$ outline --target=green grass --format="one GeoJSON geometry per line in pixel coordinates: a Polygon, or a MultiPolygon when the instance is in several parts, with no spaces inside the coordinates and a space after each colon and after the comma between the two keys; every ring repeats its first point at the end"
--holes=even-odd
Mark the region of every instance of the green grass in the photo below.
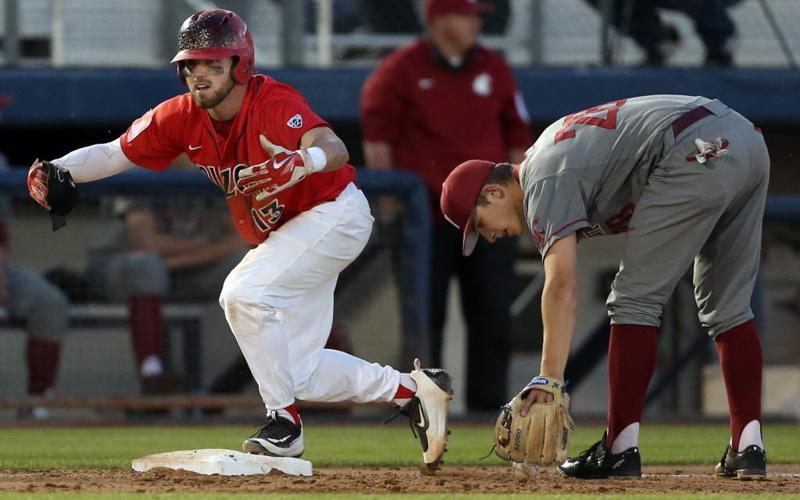
{"type": "MultiPolygon", "coordinates": [[[[243,439],[253,432],[253,428],[233,426],[170,426],[166,427],[134,426],[128,427],[55,428],[0,428],[0,469],[76,468],[128,468],[132,459],[149,454],[183,449],[210,448],[238,449],[243,439]]],[[[360,466],[417,466],[420,458],[418,444],[407,427],[394,425],[380,426],[341,426],[309,424],[306,429],[306,452],[304,457],[313,462],[315,467],[360,466]]],[[[640,446],[645,464],[714,464],[721,455],[728,437],[726,426],[668,426],[652,425],[643,427],[640,446]]],[[[491,427],[487,426],[454,426],[446,459],[448,464],[477,465],[500,464],[500,460],[493,456],[481,461],[477,459],[487,454],[491,446],[491,427]]],[[[765,425],[764,436],[770,463],[800,463],[800,425],[765,425]]],[[[570,453],[575,454],[599,439],[603,429],[595,426],[580,426],[572,435],[570,453]]]]}
{"type": "MultiPolygon", "coordinates": [[[[160,427],[140,426],[134,427],[51,428],[0,428],[0,469],[95,468],[129,468],[133,458],[159,452],[198,448],[223,448],[238,449],[242,440],[253,432],[253,428],[234,426],[178,426],[160,427]]],[[[418,445],[407,427],[398,425],[382,426],[338,426],[310,423],[306,430],[306,458],[314,462],[314,467],[401,466],[417,466],[420,459],[418,445]]],[[[650,425],[643,428],[640,446],[645,464],[714,464],[722,452],[729,433],[725,426],[672,426],[650,425]]],[[[491,444],[491,426],[454,426],[447,457],[447,464],[479,465],[498,465],[503,462],[493,456],[481,461],[477,460],[489,451],[491,444]]],[[[764,432],[770,463],[800,463],[800,425],[766,425],[764,432]]],[[[445,494],[388,495],[325,494],[269,494],[270,498],[304,499],[387,498],[436,499],[507,499],[509,495],[445,494]]],[[[227,494],[212,492],[147,494],[147,498],[176,500],[182,498],[195,500],[264,498],[257,494],[227,494]]],[[[581,426],[573,433],[570,451],[574,454],[596,441],[603,431],[598,426],[581,426]]],[[[102,494],[55,492],[46,494],[37,493],[35,498],[141,499],[141,494],[112,493],[102,494]]],[[[751,499],[757,495],[709,494],[669,494],[670,500],[714,500],[726,498],[751,499]]],[[[642,495],[610,494],[602,498],[641,499],[653,500],[663,498],[663,494],[642,495]]],[[[545,495],[549,499],[584,500],[591,495],[545,495]]],[[[16,499],[31,498],[29,493],[0,493],[0,499],[16,499]]],[[[514,495],[514,498],[541,498],[535,492],[528,495],[514,495]]],[[[800,498],[800,495],[769,495],[776,498],[800,498]]]]}

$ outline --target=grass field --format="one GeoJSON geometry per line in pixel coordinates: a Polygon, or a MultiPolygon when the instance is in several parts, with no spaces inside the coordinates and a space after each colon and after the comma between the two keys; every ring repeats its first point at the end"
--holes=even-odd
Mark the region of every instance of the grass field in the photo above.
{"type": "MultiPolygon", "coordinates": [[[[133,458],[150,454],[183,449],[210,448],[238,449],[243,439],[257,429],[238,426],[128,426],[124,427],[62,428],[0,428],[0,470],[54,470],[99,469],[113,471],[128,470],[133,458]]],[[[315,470],[390,467],[410,468],[420,465],[420,454],[418,444],[407,427],[398,425],[373,426],[369,425],[340,426],[312,423],[307,426],[305,458],[313,462],[315,470]]],[[[675,426],[651,425],[643,429],[640,446],[645,465],[668,464],[701,464],[711,469],[722,453],[729,434],[726,426],[675,426]]],[[[503,463],[493,455],[481,461],[491,448],[491,429],[488,424],[483,426],[454,426],[446,461],[447,466],[495,467],[503,463]]],[[[800,464],[800,425],[774,424],[765,426],[764,434],[770,464],[800,464]]],[[[570,454],[576,454],[598,439],[602,432],[601,427],[581,426],[572,435],[570,454]]],[[[222,491],[211,493],[170,493],[148,494],[146,498],[178,498],[174,495],[187,495],[191,498],[228,498],[227,492],[222,491]]],[[[288,498],[351,498],[354,493],[330,494],[301,493],[289,495],[280,493],[288,498]]],[[[727,494],[712,491],[707,494],[669,495],[669,499],[728,498],[727,494]]],[[[35,497],[78,498],[75,493],[47,493],[35,497]]],[[[451,498],[454,494],[443,495],[402,495],[403,498],[451,498]]],[[[27,498],[26,493],[5,493],[0,483],[0,497],[27,498]]],[[[623,498],[663,498],[663,494],[627,495],[623,498]]],[[[547,495],[548,498],[585,498],[581,495],[547,495]]],[[[109,494],[114,498],[128,498],[129,494],[122,492],[109,494]]],[[[508,494],[479,496],[479,498],[507,498],[508,494]]],[[[95,496],[85,491],[80,497],[98,498],[110,495],[95,496]]],[[[465,492],[457,498],[471,498],[474,492],[465,492]]],[[[796,496],[769,495],[784,498],[800,498],[800,490],[796,496]]],[[[358,498],[377,498],[381,496],[368,495],[358,498]]],[[[245,498],[251,495],[233,495],[237,498],[245,498]]],[[[736,498],[751,498],[746,494],[736,498]]]]}
{"type": "MultiPolygon", "coordinates": [[[[237,426],[128,426],[122,427],[74,428],[0,428],[0,469],[81,468],[129,468],[132,459],[150,454],[183,449],[206,448],[239,449],[242,441],[257,429],[237,426]]],[[[412,466],[419,464],[419,446],[408,427],[399,425],[371,426],[340,426],[309,424],[305,431],[306,451],[304,457],[318,467],[343,467],[412,466]]],[[[728,438],[728,429],[724,426],[673,426],[651,425],[643,428],[640,444],[644,462],[651,464],[714,464],[720,458],[728,438]]],[[[446,459],[448,464],[475,465],[498,464],[503,462],[493,456],[481,461],[477,459],[487,454],[491,446],[491,430],[488,426],[457,426],[453,430],[446,459]]],[[[800,424],[766,425],[764,433],[770,463],[800,463],[800,424]]],[[[580,426],[571,436],[570,453],[575,454],[598,440],[602,432],[600,427],[580,426]]]]}

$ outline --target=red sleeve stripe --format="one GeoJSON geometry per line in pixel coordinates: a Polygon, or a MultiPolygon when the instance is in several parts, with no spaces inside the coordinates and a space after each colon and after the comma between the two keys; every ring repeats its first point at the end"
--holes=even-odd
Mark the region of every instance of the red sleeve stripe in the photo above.
{"type": "MultiPolygon", "coordinates": [[[[548,240],[539,245],[540,250],[549,246],[550,242],[558,235],[563,232],[570,227],[576,224],[583,222],[588,222],[588,218],[580,218],[570,222],[554,231],[548,240]]],[[[534,235],[536,234],[534,231],[534,235]]]]}

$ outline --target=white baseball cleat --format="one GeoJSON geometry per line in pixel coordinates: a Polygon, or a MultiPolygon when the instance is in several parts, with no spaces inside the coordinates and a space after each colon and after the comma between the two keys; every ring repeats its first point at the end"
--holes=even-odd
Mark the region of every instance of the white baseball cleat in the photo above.
{"type": "Polygon", "coordinates": [[[408,417],[412,430],[421,443],[425,465],[430,472],[437,470],[445,452],[449,431],[447,427],[448,406],[453,394],[451,376],[445,371],[441,369],[422,369],[420,359],[414,359],[414,369],[410,375],[417,385],[416,393],[400,412],[408,417]]]}

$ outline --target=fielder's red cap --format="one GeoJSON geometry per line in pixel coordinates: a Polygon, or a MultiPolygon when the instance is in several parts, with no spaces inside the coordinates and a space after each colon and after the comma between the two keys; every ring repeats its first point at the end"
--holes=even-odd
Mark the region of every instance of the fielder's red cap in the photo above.
{"type": "Polygon", "coordinates": [[[425,6],[425,18],[429,21],[438,16],[446,14],[477,14],[492,10],[492,6],[487,4],[479,3],[474,0],[427,0],[425,6]]]}
{"type": "Polygon", "coordinates": [[[495,163],[482,160],[470,160],[460,164],[450,173],[444,182],[440,203],[442,212],[446,220],[463,231],[462,254],[467,256],[472,253],[477,243],[479,236],[473,229],[472,217],[476,201],[486,180],[495,167],[495,163]]]}

